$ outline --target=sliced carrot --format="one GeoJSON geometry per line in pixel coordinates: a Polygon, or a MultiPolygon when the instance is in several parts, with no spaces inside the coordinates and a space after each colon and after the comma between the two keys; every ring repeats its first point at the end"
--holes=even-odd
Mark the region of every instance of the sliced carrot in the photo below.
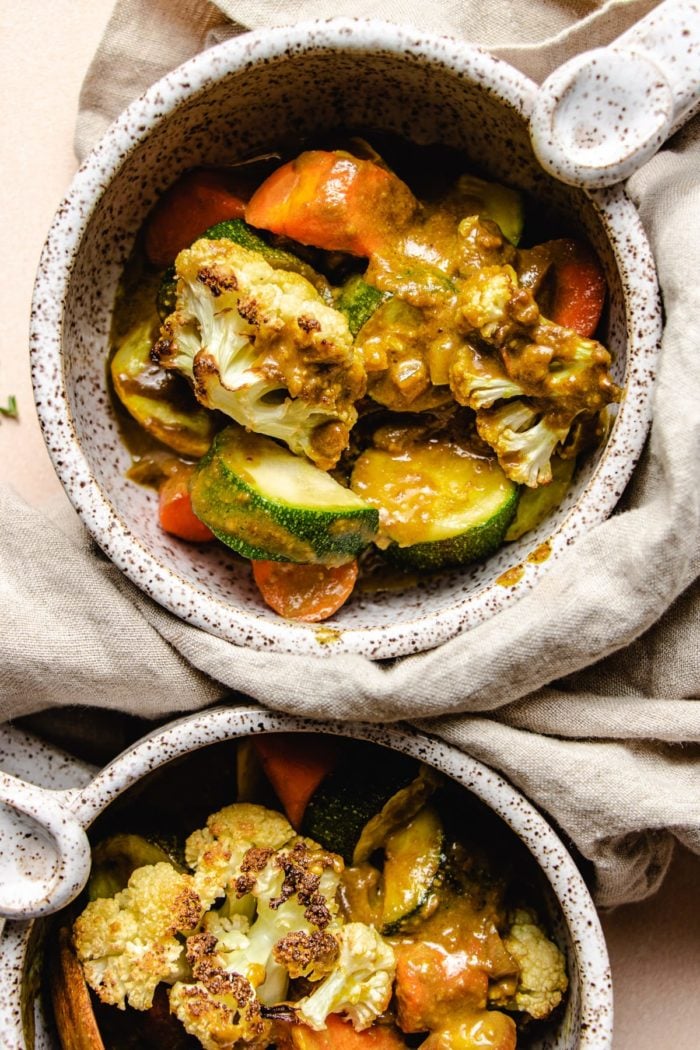
{"type": "Polygon", "coordinates": [[[206,542],[215,539],[214,535],[208,527],[194,515],[189,490],[189,478],[193,469],[184,466],[164,481],[159,490],[159,522],[164,531],[191,542],[206,542]]]}
{"type": "Polygon", "coordinates": [[[469,962],[475,953],[469,949],[480,945],[465,944],[463,950],[451,954],[439,946],[418,941],[401,943],[397,949],[397,962],[395,987],[398,1025],[404,1032],[415,1033],[433,1029],[440,1029],[457,1004],[462,1009],[485,1008],[488,985],[488,974],[484,969],[469,962]]]}
{"type": "Polygon", "coordinates": [[[591,337],[595,331],[600,319],[606,296],[606,280],[599,262],[592,249],[583,241],[563,239],[551,243],[554,268],[554,285],[550,319],[561,325],[572,329],[582,336],[591,337]]]}
{"type": "Polygon", "coordinates": [[[370,160],[360,159],[341,151],[318,151],[305,152],[270,175],[256,191],[246,206],[245,217],[250,224],[318,248],[369,257],[408,223],[419,205],[405,183],[394,174],[370,160]]]}
{"type": "Polygon", "coordinates": [[[326,1030],[315,1031],[305,1025],[293,1025],[290,1031],[292,1047],[296,1050],[401,1050],[406,1044],[399,1033],[390,1025],[376,1024],[361,1031],[356,1031],[350,1022],[335,1013],[326,1018],[326,1030]]]}
{"type": "Polygon", "coordinates": [[[358,567],[355,560],[336,566],[258,560],[252,562],[253,575],[264,601],[279,614],[287,618],[311,622],[324,620],[337,611],[351,594],[357,577],[358,567]]]}
{"type": "Polygon", "coordinates": [[[292,826],[299,830],[308,801],[324,778],[335,768],[337,760],[337,750],[332,740],[324,738],[321,745],[317,736],[310,736],[303,734],[267,734],[252,738],[254,747],[260,759],[263,769],[276,793],[292,826]]]}
{"type": "Polygon", "coordinates": [[[193,243],[199,235],[211,226],[226,219],[240,218],[244,215],[246,195],[240,180],[225,169],[200,168],[187,172],[160,197],[146,220],[144,238],[144,248],[149,261],[156,266],[165,267],[172,263],[179,251],[193,243]]]}

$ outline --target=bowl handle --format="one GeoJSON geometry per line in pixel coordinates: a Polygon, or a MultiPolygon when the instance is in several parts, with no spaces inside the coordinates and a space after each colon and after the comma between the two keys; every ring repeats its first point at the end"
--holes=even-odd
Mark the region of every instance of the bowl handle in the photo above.
{"type": "Polygon", "coordinates": [[[72,900],[85,885],[90,871],[91,859],[90,845],[84,829],[67,804],[68,792],[40,788],[0,770],[0,832],[3,844],[0,853],[0,915],[14,919],[29,919],[55,912],[72,900]]]}
{"type": "Polygon", "coordinates": [[[700,108],[700,3],[683,0],[664,0],[652,12],[608,46],[577,55],[550,75],[540,87],[530,119],[530,132],[534,151],[543,167],[562,181],[591,188],[611,185],[628,177],[658,150],[665,140],[700,108]]]}

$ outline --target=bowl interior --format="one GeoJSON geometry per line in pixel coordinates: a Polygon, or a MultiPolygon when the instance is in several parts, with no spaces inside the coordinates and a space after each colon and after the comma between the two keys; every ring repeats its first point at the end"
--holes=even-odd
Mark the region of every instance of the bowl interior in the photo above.
{"type": "MultiPolygon", "coordinates": [[[[355,736],[372,744],[372,761],[381,762],[387,746],[433,765],[459,784],[453,799],[453,813],[469,834],[509,860],[518,883],[524,887],[566,957],[570,986],[565,1005],[548,1022],[534,1025],[518,1045],[531,1050],[605,1050],[608,1046],[610,1020],[604,982],[608,964],[595,910],[569,855],[538,813],[503,780],[478,763],[418,733],[363,727],[331,726],[331,732],[355,736]]],[[[98,813],[90,833],[94,842],[113,832],[158,830],[163,833],[201,826],[209,812],[233,800],[237,742],[227,739],[201,747],[201,737],[193,750],[169,759],[181,749],[171,738],[165,749],[167,761],[153,771],[153,752],[137,744],[127,779],[120,783],[123,771],[118,762],[99,776],[96,785],[109,783],[111,773],[116,773],[112,801],[98,813]],[[152,769],[134,780],[136,767],[148,753],[152,769]],[[172,798],[181,799],[184,810],[173,816],[172,798]]],[[[30,923],[11,924],[16,956],[23,971],[21,1012],[24,1036],[11,1050],[58,1050],[46,993],[44,952],[55,918],[30,923]]],[[[285,728],[318,733],[319,725],[272,716],[247,715],[245,711],[228,715],[222,711],[214,731],[217,735],[231,733],[230,725],[235,722],[235,733],[285,728]]],[[[100,793],[89,787],[93,799],[100,793]]]]}
{"type": "MultiPolygon", "coordinates": [[[[600,254],[610,286],[606,341],[614,355],[615,380],[625,382],[628,361],[626,277],[611,235],[607,204],[551,180],[538,166],[531,151],[524,115],[530,108],[532,85],[513,70],[481,52],[447,40],[415,40],[395,28],[390,37],[356,28],[343,35],[340,29],[231,42],[203,55],[165,79],[125,113],[83,169],[48,241],[35,301],[33,368],[38,410],[52,457],[69,494],[99,545],[142,589],[179,616],[239,644],[296,652],[361,652],[376,659],[429,648],[487,617],[523,592],[576,535],[611,511],[634,459],[627,441],[618,450],[617,493],[596,476],[614,441],[583,466],[562,505],[544,525],[479,565],[422,579],[419,584],[380,592],[358,591],[333,619],[320,627],[284,622],[262,604],[245,563],[220,547],[192,547],[162,533],[157,523],[155,493],[124,478],[130,462],[110,402],[105,371],[111,311],[118,279],[144,217],[160,193],[186,168],[202,163],[227,163],[341,127],[395,133],[418,144],[438,143],[461,150],[472,170],[525,190],[545,215],[560,210],[582,227],[600,254]],[[60,330],[60,350],[56,349],[52,327],[60,330]],[[62,314],[48,295],[63,299],[62,314]],[[56,277],[66,268],[66,285],[56,277]]],[[[624,408],[613,427],[613,436],[623,425],[624,408]]]]}

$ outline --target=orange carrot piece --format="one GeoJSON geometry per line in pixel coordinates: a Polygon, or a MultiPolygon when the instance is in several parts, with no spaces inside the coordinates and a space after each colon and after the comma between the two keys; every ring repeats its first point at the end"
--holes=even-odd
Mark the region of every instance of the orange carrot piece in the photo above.
{"type": "Polygon", "coordinates": [[[589,337],[593,335],[599,322],[606,296],[606,280],[599,262],[591,248],[582,241],[564,239],[552,243],[554,264],[554,290],[550,319],[556,323],[572,329],[582,336],[589,337]]]}
{"type": "Polygon", "coordinates": [[[164,481],[159,490],[159,522],[164,531],[190,542],[207,542],[215,539],[214,534],[193,512],[188,484],[192,468],[183,467],[164,481]]]}
{"type": "Polygon", "coordinates": [[[330,1014],[326,1020],[326,1030],[315,1031],[305,1025],[293,1025],[291,1029],[291,1044],[294,1050],[402,1050],[406,1045],[399,1032],[388,1025],[376,1024],[362,1031],[356,1031],[350,1022],[343,1019],[340,1015],[330,1014]]]}
{"type": "Polygon", "coordinates": [[[245,217],[250,224],[318,248],[369,257],[408,223],[419,205],[405,183],[392,173],[372,161],[357,158],[341,151],[318,151],[305,152],[270,175],[255,192],[246,206],[245,217]]]}
{"type": "Polygon", "coordinates": [[[479,948],[476,938],[474,945],[465,944],[463,951],[451,954],[438,946],[422,942],[403,942],[396,949],[397,962],[395,986],[398,1025],[404,1032],[414,1033],[441,1028],[458,1003],[461,1010],[485,1008],[488,985],[488,975],[486,970],[472,964],[468,961],[479,948]]]}
{"type": "Polygon", "coordinates": [[[332,740],[325,739],[320,747],[318,737],[301,734],[266,734],[252,738],[253,744],[265,773],[276,793],[292,826],[298,830],[301,824],[307,803],[321,782],[335,768],[337,761],[337,749],[332,740]]]}
{"type": "Polygon", "coordinates": [[[149,260],[154,266],[164,267],[172,264],[179,251],[193,243],[199,235],[211,226],[226,219],[242,218],[245,208],[245,197],[241,192],[239,181],[226,170],[201,168],[188,171],[161,196],[151,211],[146,221],[144,237],[144,249],[149,260]]]}
{"type": "Polygon", "coordinates": [[[252,564],[253,576],[263,598],[268,605],[283,617],[310,622],[322,621],[335,613],[350,596],[357,578],[358,569],[357,562],[353,560],[337,566],[254,560],[252,564]]]}

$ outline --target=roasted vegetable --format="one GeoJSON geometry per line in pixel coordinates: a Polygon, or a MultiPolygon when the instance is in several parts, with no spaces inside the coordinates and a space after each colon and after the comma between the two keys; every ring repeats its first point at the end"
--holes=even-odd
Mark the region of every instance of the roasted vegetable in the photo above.
{"type": "Polygon", "coordinates": [[[294,828],[298,829],[301,825],[306,805],[316,789],[335,767],[338,760],[338,749],[331,740],[326,741],[325,746],[319,749],[316,735],[301,733],[266,733],[252,738],[252,745],[258,756],[264,771],[282,804],[286,815],[294,828]]]}
{"type": "Polygon", "coordinates": [[[340,946],[338,957],[331,971],[310,994],[295,1003],[295,1010],[299,1018],[311,1028],[318,1030],[323,1028],[329,1015],[340,1013],[347,1017],[358,1032],[369,1027],[386,1011],[391,1000],[395,970],[395,956],[391,947],[373,927],[360,923],[346,923],[338,935],[340,946]]]}
{"type": "Polygon", "coordinates": [[[382,927],[385,933],[396,932],[405,920],[415,916],[428,901],[433,884],[444,860],[444,833],[441,819],[433,807],[425,806],[414,817],[388,836],[384,845],[382,927]]]}
{"type": "Polygon", "coordinates": [[[568,985],[565,961],[561,952],[548,937],[538,922],[536,917],[529,909],[519,909],[510,918],[509,930],[504,940],[506,948],[516,961],[520,971],[514,997],[500,1003],[501,1008],[525,1013],[534,1019],[541,1019],[548,1016],[561,1002],[568,985]]]}
{"type": "Polygon", "coordinates": [[[340,564],[349,561],[372,540],[376,532],[378,512],[358,496],[304,458],[297,457],[270,439],[248,433],[239,427],[229,427],[218,434],[209,452],[196,467],[190,486],[193,511],[220,540],[244,556],[255,559],[309,563],[340,564]]]}
{"type": "Polygon", "coordinates": [[[447,435],[426,437],[397,427],[383,432],[375,438],[375,445],[360,455],[353,469],[351,487],[364,502],[378,509],[380,536],[389,542],[388,554],[401,564],[422,569],[437,569],[485,557],[499,546],[515,513],[518,497],[518,488],[505,474],[496,460],[447,435]]]}
{"type": "Polygon", "coordinates": [[[115,392],[130,415],[152,436],[178,453],[198,458],[207,451],[216,430],[216,422],[213,414],[198,406],[191,389],[183,378],[166,371],[153,362],[150,355],[158,328],[156,319],[148,318],[136,323],[120,343],[110,363],[110,371],[115,392]]]}
{"type": "Polygon", "coordinates": [[[226,169],[198,168],[185,173],[161,196],[147,218],[144,233],[144,246],[149,261],[156,266],[166,266],[172,263],[179,251],[190,244],[208,227],[222,220],[242,216],[245,206],[240,181],[232,171],[226,169]]]}
{"type": "Polygon", "coordinates": [[[159,522],[163,530],[189,542],[208,542],[216,538],[209,528],[196,517],[192,509],[189,487],[193,465],[184,465],[165,479],[159,488],[159,522]]]}
{"type": "MultiPolygon", "coordinates": [[[[294,830],[283,815],[260,805],[240,802],[227,806],[209,816],[205,827],[192,833],[186,841],[185,854],[188,865],[196,872],[198,892],[207,908],[230,892],[233,897],[233,882],[238,875],[241,862],[249,849],[256,848],[277,850],[294,837],[294,830]]],[[[251,913],[246,906],[243,913],[251,913]]]]}
{"type": "Polygon", "coordinates": [[[74,924],[74,939],[76,951],[88,983],[103,1002],[124,1008],[127,1002],[136,1009],[147,1009],[152,1005],[155,988],[162,982],[172,984],[185,974],[187,969],[182,937],[198,926],[205,907],[195,887],[193,876],[176,871],[168,862],[137,868],[130,877],[127,887],[113,897],[103,897],[90,902],[74,924]]]}
{"type": "Polygon", "coordinates": [[[349,759],[323,780],[308,802],[302,826],[304,832],[341,856],[350,864],[357,843],[367,822],[402,788],[413,782],[415,775],[415,766],[410,760],[394,752],[384,752],[381,763],[374,760],[368,767],[365,748],[359,747],[350,751],[349,759]]]}
{"type": "Polygon", "coordinates": [[[383,292],[367,283],[360,275],[355,275],[346,282],[336,300],[336,308],[347,317],[349,329],[352,335],[356,336],[360,330],[383,301],[388,297],[389,293],[383,292]]]}
{"type": "Polygon", "coordinates": [[[524,224],[524,210],[522,197],[519,192],[498,182],[484,180],[470,174],[462,174],[446,195],[445,206],[455,208],[460,217],[475,215],[491,220],[496,223],[505,237],[514,245],[519,244],[524,224]]]}
{"type": "Polygon", "coordinates": [[[89,900],[113,896],[127,887],[130,877],[137,868],[158,863],[168,863],[176,870],[181,872],[185,870],[173,849],[166,849],[163,844],[132,833],[120,833],[101,840],[92,850],[92,866],[87,888],[89,900]]]}
{"type": "MultiPolygon", "coordinates": [[[[332,293],[327,279],[316,271],[307,263],[292,253],[284,249],[270,244],[242,219],[236,218],[219,222],[199,234],[199,237],[210,240],[227,240],[259,255],[275,269],[290,271],[299,274],[308,280],[326,302],[332,303],[332,293]]],[[[164,272],[157,295],[157,306],[161,321],[165,320],[168,315],[175,311],[177,302],[177,277],[174,264],[164,272]]]]}
{"type": "Polygon", "coordinates": [[[561,503],[569,490],[576,464],[574,459],[564,459],[554,456],[550,461],[552,479],[547,485],[534,488],[525,488],[521,492],[518,502],[515,516],[503,538],[507,541],[513,541],[538,527],[561,503]]]}
{"type": "Polygon", "coordinates": [[[176,265],[178,284],[176,310],[164,321],[151,357],[164,368],[181,373],[192,381],[197,399],[205,407],[221,411],[249,429],[284,441],[293,452],[305,455],[325,469],[333,466],[348,442],[349,431],[356,419],[355,401],[365,392],[365,372],[342,313],[325,304],[311,284],[299,274],[273,268],[258,254],[227,240],[200,240],[177,256],[176,265]]]}
{"type": "MultiPolygon", "coordinates": [[[[476,410],[479,435],[493,448],[505,473],[516,482],[534,487],[551,481],[551,457],[565,445],[573,426],[583,418],[596,417],[607,405],[620,399],[621,392],[610,376],[611,354],[599,343],[543,317],[530,289],[521,285],[512,264],[497,261],[498,247],[494,246],[494,263],[466,273],[458,291],[458,308],[465,345],[450,368],[450,387],[457,401],[476,410]]],[[[465,237],[479,235],[480,221],[474,218],[460,224],[465,237]]]]}
{"type": "Polygon", "coordinates": [[[265,603],[285,618],[307,622],[320,622],[332,616],[351,596],[358,574],[358,564],[356,558],[337,565],[310,563],[299,564],[288,562],[252,560],[253,577],[265,603]]]}

